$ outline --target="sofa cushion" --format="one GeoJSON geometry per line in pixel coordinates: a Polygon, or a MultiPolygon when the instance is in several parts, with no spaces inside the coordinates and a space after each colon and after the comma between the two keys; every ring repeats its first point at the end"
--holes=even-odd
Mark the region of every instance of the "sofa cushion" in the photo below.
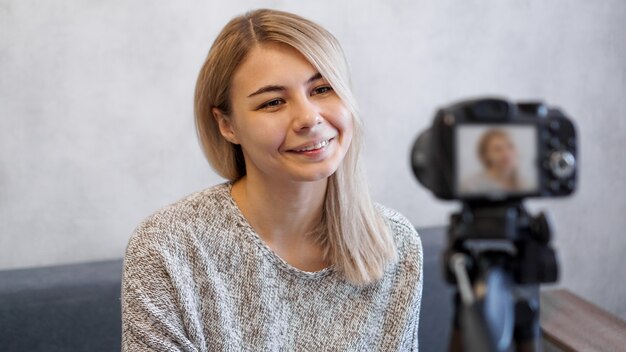
{"type": "Polygon", "coordinates": [[[6,351],[119,351],[121,342],[121,325],[120,296],[122,260],[109,261],[17,270],[0,271],[0,351],[6,351]]]}
{"type": "Polygon", "coordinates": [[[443,251],[446,240],[445,231],[444,227],[418,229],[422,241],[424,256],[424,282],[420,316],[419,337],[420,350],[429,352],[448,351],[448,342],[452,324],[453,306],[453,291],[452,287],[446,284],[443,275],[443,270],[441,264],[441,255],[443,251]]]}

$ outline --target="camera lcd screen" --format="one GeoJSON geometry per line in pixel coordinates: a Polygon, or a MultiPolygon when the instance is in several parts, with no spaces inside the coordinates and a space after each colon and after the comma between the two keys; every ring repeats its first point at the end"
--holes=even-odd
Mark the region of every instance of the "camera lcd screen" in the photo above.
{"type": "Polygon", "coordinates": [[[537,193],[539,187],[537,160],[537,130],[534,125],[514,124],[459,124],[456,128],[456,187],[458,196],[467,197],[503,198],[509,196],[537,193]]]}

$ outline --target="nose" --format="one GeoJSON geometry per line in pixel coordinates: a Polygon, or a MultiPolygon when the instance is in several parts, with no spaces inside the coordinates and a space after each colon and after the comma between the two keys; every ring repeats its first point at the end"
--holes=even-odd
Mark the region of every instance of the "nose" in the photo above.
{"type": "Polygon", "coordinates": [[[315,126],[321,124],[322,118],[319,110],[317,106],[307,98],[301,100],[297,103],[293,112],[293,126],[295,131],[298,132],[311,129],[315,126]]]}

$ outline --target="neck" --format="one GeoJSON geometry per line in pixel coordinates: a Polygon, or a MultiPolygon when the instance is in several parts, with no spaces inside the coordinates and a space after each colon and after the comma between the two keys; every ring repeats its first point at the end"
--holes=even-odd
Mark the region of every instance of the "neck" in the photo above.
{"type": "Polygon", "coordinates": [[[309,241],[306,235],[313,231],[318,224],[321,217],[327,184],[327,179],[314,182],[288,182],[271,178],[266,178],[255,175],[248,175],[239,180],[233,185],[232,196],[251,225],[264,240],[270,243],[278,242],[295,244],[309,241]]]}
{"type": "Polygon", "coordinates": [[[509,170],[504,170],[490,169],[489,172],[491,178],[495,180],[503,186],[508,187],[506,188],[511,188],[515,186],[515,171],[509,170]]]}

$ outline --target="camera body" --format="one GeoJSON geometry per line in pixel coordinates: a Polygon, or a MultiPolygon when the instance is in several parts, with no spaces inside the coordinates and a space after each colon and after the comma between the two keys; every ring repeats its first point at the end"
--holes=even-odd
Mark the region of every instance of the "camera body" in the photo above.
{"type": "Polygon", "coordinates": [[[493,202],[521,200],[526,197],[552,197],[569,195],[575,190],[577,181],[577,145],[575,125],[559,109],[551,108],[540,102],[514,103],[498,98],[482,98],[459,102],[440,109],[435,116],[432,127],[421,134],[414,144],[411,155],[412,168],[419,181],[441,199],[457,199],[470,202],[493,202]]]}
{"type": "Polygon", "coordinates": [[[438,110],[431,127],[419,135],[411,151],[411,166],[419,181],[439,198],[461,200],[461,210],[452,214],[447,233],[447,245],[443,255],[444,272],[448,282],[456,285],[455,312],[455,330],[450,347],[451,352],[467,345],[471,351],[508,351],[515,340],[515,350],[539,350],[539,285],[556,281],[558,277],[558,262],[556,252],[550,244],[552,232],[548,217],[544,213],[534,216],[526,211],[523,200],[527,197],[555,197],[570,195],[577,186],[577,143],[575,126],[565,114],[540,102],[514,103],[498,98],[483,98],[458,102],[438,110]]]}

